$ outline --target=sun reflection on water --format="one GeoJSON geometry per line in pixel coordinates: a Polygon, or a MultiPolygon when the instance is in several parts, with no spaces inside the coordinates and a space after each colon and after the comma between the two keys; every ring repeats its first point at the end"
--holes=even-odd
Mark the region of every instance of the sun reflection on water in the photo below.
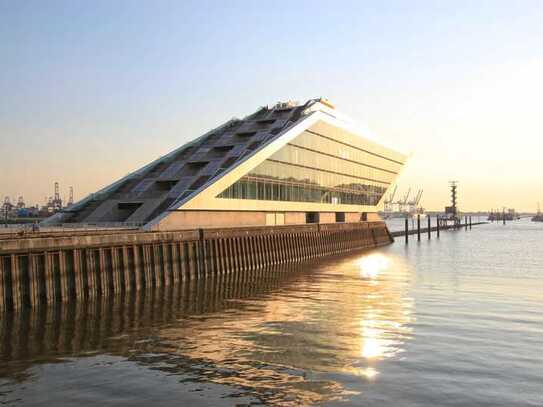
{"type": "Polygon", "coordinates": [[[371,253],[359,258],[356,262],[360,279],[363,283],[364,291],[359,321],[360,333],[360,356],[368,364],[367,368],[360,370],[360,375],[369,379],[374,379],[378,374],[378,361],[393,357],[402,352],[405,339],[411,335],[412,300],[403,294],[405,282],[408,271],[399,259],[389,257],[382,253],[371,253]]]}
{"type": "Polygon", "coordinates": [[[374,253],[363,257],[359,259],[357,263],[360,270],[360,276],[364,279],[374,279],[378,277],[381,272],[386,271],[389,267],[390,261],[387,257],[383,255],[378,253],[374,253]]]}
{"type": "Polygon", "coordinates": [[[367,367],[369,368],[363,369],[360,371],[361,375],[365,377],[370,380],[374,379],[378,374],[379,373],[376,369],[372,367],[367,367]]]}
{"type": "MultiPolygon", "coordinates": [[[[411,335],[414,302],[406,294],[406,285],[411,272],[403,261],[382,251],[305,265],[293,269],[261,270],[253,274],[225,275],[216,280],[193,281],[184,286],[167,288],[180,291],[168,294],[159,291],[146,294],[133,308],[109,305],[95,315],[82,313],[69,329],[77,336],[94,337],[102,332],[87,333],[87,328],[92,321],[111,320],[103,326],[118,327],[115,341],[97,341],[111,354],[126,355],[144,366],[186,376],[188,381],[213,383],[236,389],[242,394],[256,395],[268,405],[305,405],[343,399],[353,391],[334,378],[335,374],[350,374],[368,384],[380,380],[379,363],[402,352],[405,342],[411,335]],[[129,315],[133,315],[133,325],[124,322],[129,315]]],[[[58,346],[51,344],[56,356],[58,346]]],[[[52,335],[40,335],[48,339],[52,335]]]]}

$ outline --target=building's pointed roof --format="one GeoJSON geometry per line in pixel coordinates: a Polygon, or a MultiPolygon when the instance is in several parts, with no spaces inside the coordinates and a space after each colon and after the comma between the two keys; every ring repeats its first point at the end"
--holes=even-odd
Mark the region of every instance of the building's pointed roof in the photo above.
{"type": "Polygon", "coordinates": [[[272,107],[264,106],[243,119],[233,119],[199,137],[86,198],[47,220],[45,224],[66,223],[77,223],[143,225],[151,222],[169,209],[178,207],[184,202],[195,196],[204,185],[210,184],[258,150],[272,141],[304,118],[316,103],[326,109],[333,107],[323,99],[312,99],[303,104],[292,102],[278,103],[272,107]]]}
{"type": "MultiPolygon", "coordinates": [[[[279,103],[271,107],[263,107],[243,119],[233,119],[97,192],[44,222],[48,224],[73,223],[153,227],[175,210],[234,210],[232,202],[228,203],[217,197],[220,193],[310,127],[328,133],[343,129],[341,137],[357,137],[361,132],[359,128],[355,129],[349,119],[341,115],[330,102],[324,99],[312,99],[302,104],[293,102],[279,103]]],[[[363,131],[365,141],[379,149],[378,145],[367,139],[368,133],[363,131]]]]}

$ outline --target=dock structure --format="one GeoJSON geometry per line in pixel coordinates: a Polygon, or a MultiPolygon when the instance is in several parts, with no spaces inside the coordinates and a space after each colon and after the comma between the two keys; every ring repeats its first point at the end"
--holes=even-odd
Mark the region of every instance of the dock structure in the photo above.
{"type": "Polygon", "coordinates": [[[3,313],[0,317],[0,359],[4,365],[10,360],[18,360],[17,364],[10,364],[9,372],[13,378],[19,378],[36,360],[57,362],[59,357],[72,357],[105,348],[111,343],[111,337],[117,337],[112,353],[126,354],[133,346],[134,328],[141,329],[156,327],[157,323],[174,323],[180,318],[204,312],[218,312],[232,305],[230,300],[238,300],[272,292],[289,286],[296,281],[300,273],[304,273],[303,268],[296,264],[289,264],[243,272],[234,272],[201,281],[190,281],[182,284],[145,289],[140,291],[99,297],[90,297],[86,300],[57,303],[50,306],[24,309],[19,312],[3,313]]]}
{"type": "Polygon", "coordinates": [[[321,98],[302,103],[286,102],[261,108],[242,119],[232,119],[52,216],[43,222],[42,226],[71,228],[69,232],[0,238],[0,308],[7,310],[82,297],[106,295],[113,292],[169,285],[181,280],[234,271],[242,271],[379,246],[392,242],[392,237],[377,214],[383,198],[405,164],[407,156],[379,143],[371,133],[336,110],[328,100],[321,98]],[[87,231],[73,231],[85,227],[122,229],[87,231]]]}
{"type": "Polygon", "coordinates": [[[442,222],[440,217],[435,218],[435,226],[432,226],[432,219],[428,215],[427,220],[427,228],[421,228],[420,216],[417,220],[417,225],[414,229],[409,229],[408,218],[405,219],[404,230],[398,230],[389,233],[393,238],[398,237],[404,237],[405,243],[408,244],[410,235],[417,235],[417,241],[421,242],[420,235],[426,233],[429,241],[431,238],[431,233],[435,232],[437,238],[440,238],[440,231],[445,230],[457,230],[463,227],[467,231],[472,229],[472,226],[483,225],[488,224],[488,222],[472,222],[472,217],[465,216],[463,225],[462,223],[449,224],[442,222]]]}
{"type": "Polygon", "coordinates": [[[74,235],[64,234],[0,239],[0,310],[5,311],[51,303],[69,301],[81,298],[97,297],[154,287],[169,286],[181,281],[204,278],[208,276],[261,269],[271,265],[294,263],[314,258],[376,247],[392,243],[392,238],[383,222],[362,222],[356,223],[318,224],[293,226],[249,227],[153,232],[133,231],[80,234],[74,235]]]}

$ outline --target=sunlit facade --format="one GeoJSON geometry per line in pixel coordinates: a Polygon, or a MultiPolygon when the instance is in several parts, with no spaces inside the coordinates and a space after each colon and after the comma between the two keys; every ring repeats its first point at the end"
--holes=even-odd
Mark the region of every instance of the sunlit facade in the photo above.
{"type": "Polygon", "coordinates": [[[138,225],[148,229],[163,230],[202,227],[252,226],[315,223],[358,222],[378,219],[377,212],[384,195],[399,174],[407,157],[375,141],[369,132],[356,126],[324,99],[314,99],[302,104],[289,102],[261,108],[243,119],[233,119],[72,206],[66,211],[53,217],[49,223],[74,223],[138,225]]]}
{"type": "Polygon", "coordinates": [[[340,204],[376,206],[400,170],[402,163],[373,152],[367,151],[359,146],[349,145],[313,131],[307,130],[300,135],[220,194],[218,198],[263,200],[297,202],[309,202],[336,205],[340,204]]]}

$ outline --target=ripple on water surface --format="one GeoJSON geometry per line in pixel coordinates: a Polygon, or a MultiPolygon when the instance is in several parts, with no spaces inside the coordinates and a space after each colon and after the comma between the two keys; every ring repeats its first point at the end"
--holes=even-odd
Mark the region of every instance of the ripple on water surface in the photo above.
{"type": "Polygon", "coordinates": [[[406,248],[401,241],[386,248],[299,265],[228,275],[130,295],[55,306],[4,317],[0,327],[0,402],[10,405],[40,405],[44,404],[85,405],[105,404],[126,405],[243,405],[260,404],[291,405],[319,403],[345,405],[542,405],[543,319],[540,290],[543,274],[542,228],[523,222],[509,226],[487,225],[469,231],[444,232],[439,240],[412,242],[406,248]],[[528,249],[522,244],[523,239],[532,245],[528,249]]]}

